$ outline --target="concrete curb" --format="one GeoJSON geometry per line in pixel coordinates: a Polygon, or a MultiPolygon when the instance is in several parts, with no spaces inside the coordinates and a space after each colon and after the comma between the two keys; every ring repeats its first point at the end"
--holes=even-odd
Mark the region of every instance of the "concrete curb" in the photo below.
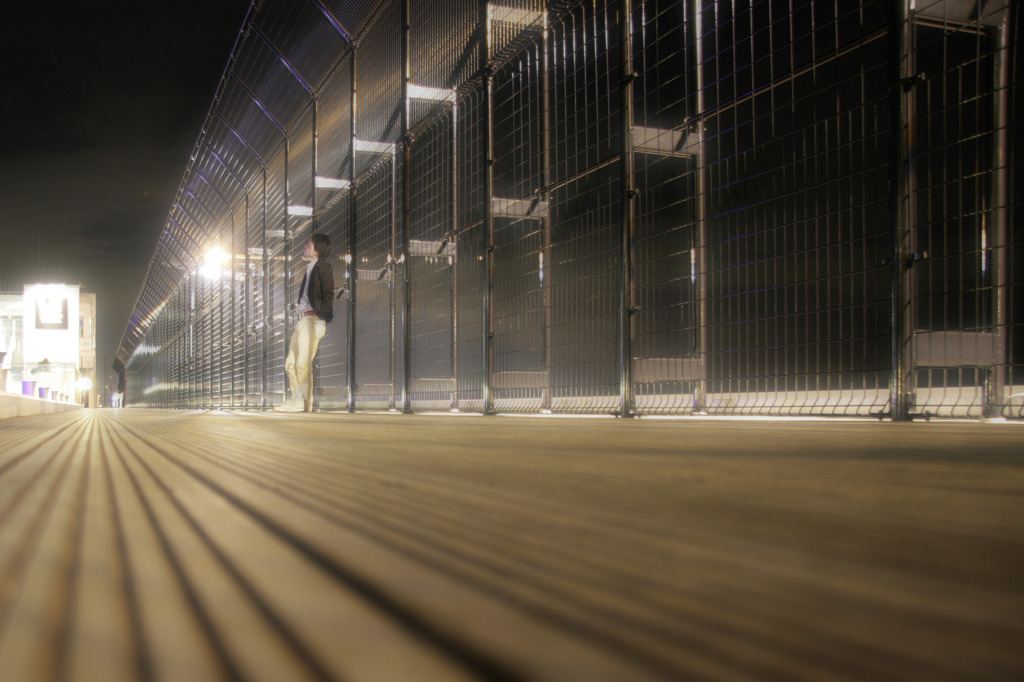
{"type": "Polygon", "coordinates": [[[41,399],[10,393],[0,393],[0,419],[56,413],[82,409],[79,405],[41,399]]]}

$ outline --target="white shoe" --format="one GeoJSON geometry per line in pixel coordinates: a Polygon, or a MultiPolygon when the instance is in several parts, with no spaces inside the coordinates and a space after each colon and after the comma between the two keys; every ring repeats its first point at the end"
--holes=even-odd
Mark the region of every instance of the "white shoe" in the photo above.
{"type": "Polygon", "coordinates": [[[274,410],[280,412],[304,412],[305,408],[303,402],[289,401],[274,407],[274,410]]]}

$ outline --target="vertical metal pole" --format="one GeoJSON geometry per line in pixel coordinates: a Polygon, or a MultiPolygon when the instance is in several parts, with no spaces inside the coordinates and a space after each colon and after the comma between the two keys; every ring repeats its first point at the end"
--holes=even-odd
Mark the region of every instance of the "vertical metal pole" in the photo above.
{"type": "Polygon", "coordinates": [[[236,288],[237,284],[236,269],[237,260],[235,256],[237,252],[235,217],[235,213],[232,209],[231,214],[231,264],[230,287],[230,322],[229,326],[230,334],[228,347],[230,348],[229,356],[230,366],[229,378],[230,382],[229,399],[230,408],[235,408],[235,396],[236,342],[237,338],[235,321],[236,315],[236,288]]]}
{"type": "Polygon", "coordinates": [[[540,201],[549,207],[547,213],[542,219],[542,237],[543,241],[539,271],[542,300],[543,321],[542,336],[544,383],[542,406],[543,410],[550,410],[552,405],[552,343],[551,338],[552,316],[552,307],[550,283],[552,235],[551,218],[551,194],[549,188],[552,174],[551,133],[550,110],[551,106],[550,79],[550,31],[548,23],[549,12],[546,7],[542,36],[541,86],[542,162],[540,186],[541,190],[540,201]]]}
{"type": "MultiPolygon", "coordinates": [[[[312,207],[314,216],[316,216],[318,211],[317,202],[317,190],[316,181],[318,165],[318,130],[317,126],[318,106],[318,101],[315,94],[311,94],[312,119],[311,126],[311,181],[312,207]]],[[[315,225],[312,229],[316,229],[315,225]]]]}
{"type": "MultiPolygon", "coordinates": [[[[204,290],[211,289],[208,299],[211,305],[203,308],[204,325],[206,346],[208,355],[207,367],[209,382],[204,385],[203,407],[210,408],[216,407],[214,399],[214,368],[219,359],[214,355],[215,351],[214,345],[215,337],[214,310],[215,310],[213,288],[213,283],[208,282],[203,285],[204,290]]],[[[218,287],[220,282],[218,277],[217,283],[218,287]]]]}
{"type": "Polygon", "coordinates": [[[458,320],[457,289],[457,278],[459,210],[458,137],[459,132],[458,121],[458,103],[454,102],[452,108],[452,146],[451,201],[452,220],[450,230],[449,242],[452,249],[452,255],[448,257],[449,261],[450,311],[450,351],[451,373],[453,383],[449,409],[454,410],[458,409],[459,381],[458,320]]]}
{"type": "Polygon", "coordinates": [[[396,294],[396,283],[398,266],[396,254],[397,249],[398,216],[397,218],[398,206],[397,186],[398,178],[398,152],[393,145],[391,153],[391,186],[390,197],[391,231],[387,267],[388,273],[389,337],[388,362],[389,409],[394,409],[396,404],[395,395],[396,391],[395,382],[397,361],[396,356],[397,313],[396,294]]]}
{"type": "Polygon", "coordinates": [[[181,407],[191,407],[191,395],[194,370],[193,365],[195,358],[192,346],[193,325],[192,318],[192,279],[194,272],[189,273],[188,289],[189,295],[186,304],[186,310],[188,322],[183,345],[184,351],[183,364],[185,371],[181,384],[181,407]]]}
{"type": "Polygon", "coordinates": [[[993,282],[993,326],[994,360],[985,389],[983,416],[989,418],[1001,416],[1006,400],[1004,393],[1008,374],[1007,349],[1009,311],[1008,302],[1010,276],[1006,255],[1009,244],[1008,233],[1009,189],[1009,103],[1011,88],[1009,63],[1010,59],[1013,4],[1009,4],[1004,11],[1003,21],[996,30],[994,100],[994,167],[992,211],[993,219],[991,243],[993,282]]]}
{"type": "Polygon", "coordinates": [[[272,318],[269,302],[270,291],[269,282],[270,271],[267,238],[267,214],[268,208],[267,185],[268,178],[265,164],[263,170],[263,204],[261,229],[262,233],[262,257],[263,275],[261,284],[262,290],[262,323],[261,327],[262,339],[261,384],[262,406],[265,410],[267,406],[269,353],[269,326],[272,318]]]}
{"type": "Polygon", "coordinates": [[[708,344],[707,338],[708,316],[707,233],[706,203],[707,199],[705,145],[703,50],[703,28],[701,0],[693,0],[694,41],[695,53],[695,107],[693,128],[687,133],[696,136],[696,148],[694,175],[695,179],[695,228],[693,256],[696,274],[695,291],[697,312],[696,349],[698,374],[694,387],[694,398],[693,413],[704,414],[707,410],[708,344]]]}
{"type": "MultiPolygon", "coordinates": [[[[318,143],[317,128],[317,115],[318,103],[315,94],[310,92],[312,112],[311,133],[311,201],[313,216],[311,220],[310,230],[311,234],[319,231],[319,223],[317,209],[317,199],[316,184],[318,143]]],[[[312,360],[311,395],[309,396],[310,410],[314,412],[319,412],[320,364],[317,355],[312,360]]]]}
{"type": "Polygon", "coordinates": [[[622,0],[621,15],[619,19],[621,80],[620,88],[621,142],[621,238],[620,323],[620,393],[619,417],[631,417],[634,413],[634,399],[632,373],[632,317],[634,313],[633,294],[632,249],[635,227],[634,201],[636,194],[634,186],[634,160],[632,139],[634,120],[634,83],[635,77],[632,56],[632,0],[622,0]]]}
{"type": "MultiPolygon", "coordinates": [[[[217,280],[218,288],[216,297],[219,314],[218,332],[219,340],[219,376],[218,397],[215,407],[224,408],[224,396],[223,384],[226,377],[230,380],[232,375],[231,371],[225,371],[225,361],[231,362],[233,349],[233,338],[226,340],[224,332],[224,316],[225,308],[223,300],[224,291],[223,274],[223,269],[221,266],[220,275],[217,280]]],[[[234,248],[233,238],[234,226],[234,216],[232,211],[232,240],[230,248],[233,254],[234,248]]],[[[229,294],[233,300],[233,288],[229,288],[229,294]]],[[[233,383],[228,392],[229,399],[233,388],[233,383]]],[[[228,309],[233,311],[233,306],[229,302],[228,309]]],[[[233,287],[233,277],[230,285],[233,287]]]]}
{"type": "MultiPolygon", "coordinates": [[[[204,295],[203,305],[200,309],[204,323],[204,338],[207,357],[206,366],[209,382],[204,381],[201,407],[213,407],[214,367],[214,339],[213,306],[206,308],[204,295]]],[[[212,288],[212,284],[204,283],[201,289],[212,288]]],[[[214,296],[210,295],[211,301],[214,296]]]]}
{"type": "Polygon", "coordinates": [[[222,341],[223,309],[222,304],[223,270],[221,269],[218,277],[207,285],[210,289],[210,305],[208,309],[208,332],[210,355],[210,377],[209,400],[208,406],[212,409],[217,409],[222,406],[223,386],[223,345],[222,341]],[[216,371],[216,381],[214,381],[216,371]]]}
{"type": "Polygon", "coordinates": [[[191,289],[192,300],[191,305],[191,347],[190,351],[192,360],[191,367],[190,391],[188,408],[193,409],[200,407],[199,401],[203,376],[201,346],[201,341],[199,319],[196,307],[198,303],[197,282],[199,277],[198,266],[194,266],[192,274],[191,289]]]}
{"type": "MultiPolygon", "coordinates": [[[[282,305],[283,319],[283,350],[287,355],[290,339],[290,324],[289,306],[292,302],[291,292],[292,264],[292,253],[293,249],[292,238],[289,221],[288,207],[290,202],[289,165],[290,147],[290,138],[283,132],[285,145],[284,154],[284,190],[283,194],[284,202],[283,230],[284,236],[284,270],[282,287],[283,291],[283,301],[282,305]]],[[[295,386],[289,390],[287,377],[283,377],[284,389],[282,393],[284,402],[288,400],[294,395],[295,386]]]]}
{"type": "Polygon", "coordinates": [[[201,285],[199,267],[196,266],[193,282],[193,290],[195,297],[194,305],[193,342],[196,363],[196,367],[191,408],[198,409],[203,407],[203,401],[205,382],[205,374],[206,370],[203,351],[204,347],[203,327],[201,314],[201,285]]]}
{"type": "Polygon", "coordinates": [[[892,101],[890,122],[893,156],[891,161],[892,187],[891,191],[892,235],[894,253],[891,265],[891,323],[892,329],[890,394],[891,416],[893,421],[910,421],[913,398],[913,274],[912,269],[914,254],[913,179],[913,96],[911,85],[914,73],[913,52],[913,19],[908,0],[894,2],[891,18],[892,74],[892,101]]]}
{"type": "Polygon", "coordinates": [[[482,34],[480,42],[481,64],[483,80],[482,84],[484,121],[483,131],[484,179],[485,186],[484,235],[482,286],[482,410],[485,415],[495,413],[491,391],[491,382],[493,358],[493,335],[492,304],[494,233],[493,208],[494,184],[493,125],[493,72],[490,62],[491,35],[488,4],[487,0],[481,0],[481,16],[482,34]]]}
{"type": "Polygon", "coordinates": [[[202,409],[210,407],[212,399],[213,373],[213,354],[211,317],[206,309],[206,290],[209,284],[199,279],[197,283],[200,292],[199,307],[199,317],[202,328],[202,335],[201,342],[203,349],[204,366],[203,377],[199,399],[199,407],[202,409]]]}
{"type": "Polygon", "coordinates": [[[192,361],[190,375],[189,408],[197,408],[198,383],[201,383],[201,363],[199,353],[197,353],[196,332],[197,319],[196,308],[197,299],[196,290],[196,285],[199,277],[198,266],[194,267],[190,284],[190,345],[189,354],[192,361]],[[200,374],[197,383],[197,368],[200,374]]]}
{"type": "Polygon", "coordinates": [[[411,280],[409,248],[411,203],[410,194],[410,163],[412,142],[409,136],[410,112],[409,86],[411,78],[410,45],[411,32],[410,21],[410,0],[402,0],[402,39],[401,43],[403,71],[401,98],[402,102],[401,135],[402,153],[402,185],[400,210],[402,293],[402,365],[401,412],[410,413],[411,347],[411,303],[410,288],[411,280]]]}
{"type": "Polygon", "coordinates": [[[250,288],[249,284],[251,280],[249,241],[249,228],[250,212],[248,187],[242,186],[245,195],[244,242],[245,253],[243,286],[244,296],[242,329],[247,332],[243,336],[243,394],[242,405],[243,409],[248,408],[250,390],[249,377],[249,367],[250,335],[248,331],[251,327],[249,300],[250,300],[250,288]]]}
{"type": "Polygon", "coordinates": [[[356,344],[357,340],[356,325],[357,264],[357,224],[356,145],[357,88],[356,79],[356,61],[358,50],[354,47],[351,51],[350,144],[350,153],[349,158],[350,170],[349,237],[349,257],[346,263],[347,282],[349,291],[346,314],[347,320],[347,411],[354,412],[356,408],[356,344]]]}

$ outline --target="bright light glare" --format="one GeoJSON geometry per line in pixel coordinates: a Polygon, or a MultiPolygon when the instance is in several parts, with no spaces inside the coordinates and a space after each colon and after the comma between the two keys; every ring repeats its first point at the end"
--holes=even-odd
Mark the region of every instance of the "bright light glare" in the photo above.
{"type": "Polygon", "coordinates": [[[206,254],[204,259],[206,263],[215,263],[219,264],[229,258],[229,254],[224,251],[220,246],[213,246],[206,254]]]}
{"type": "Polygon", "coordinates": [[[354,142],[354,147],[355,151],[383,154],[388,153],[394,153],[394,145],[380,142],[355,139],[354,142]]]}
{"type": "Polygon", "coordinates": [[[222,265],[224,261],[229,259],[230,255],[219,246],[213,246],[206,254],[204,258],[204,265],[200,267],[199,271],[201,275],[209,279],[219,279],[222,275],[222,265]]]}
{"type": "Polygon", "coordinates": [[[351,184],[349,180],[333,178],[322,176],[315,176],[315,185],[317,188],[330,189],[345,189],[349,188],[351,184]]]}
{"type": "Polygon", "coordinates": [[[77,383],[77,388],[81,391],[90,391],[93,385],[92,380],[88,377],[81,377],[77,383]]]}
{"type": "Polygon", "coordinates": [[[422,86],[410,84],[408,87],[408,96],[413,99],[420,99],[438,101],[455,102],[455,90],[422,86]]]}
{"type": "Polygon", "coordinates": [[[214,263],[208,263],[200,267],[199,271],[202,276],[208,279],[217,279],[221,277],[222,271],[219,265],[214,263]]]}

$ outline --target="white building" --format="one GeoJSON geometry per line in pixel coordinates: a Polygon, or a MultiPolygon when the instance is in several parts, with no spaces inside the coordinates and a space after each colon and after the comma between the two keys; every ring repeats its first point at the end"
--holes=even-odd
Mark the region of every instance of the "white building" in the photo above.
{"type": "Polygon", "coordinates": [[[50,284],[25,285],[22,293],[7,292],[0,295],[0,389],[44,399],[88,404],[88,392],[95,381],[96,359],[96,295],[82,292],[80,285],[50,284]]]}

